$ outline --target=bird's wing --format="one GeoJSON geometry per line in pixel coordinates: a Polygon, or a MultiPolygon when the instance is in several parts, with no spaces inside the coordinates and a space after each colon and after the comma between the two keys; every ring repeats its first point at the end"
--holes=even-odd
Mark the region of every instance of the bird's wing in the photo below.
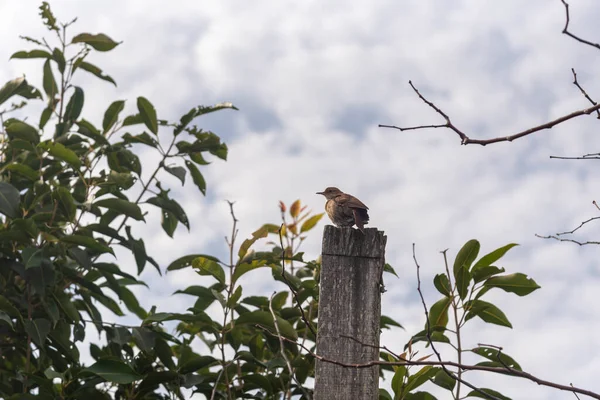
{"type": "Polygon", "coordinates": [[[336,202],[341,205],[344,206],[351,208],[363,209],[368,210],[368,207],[363,203],[355,197],[344,193],[340,195],[336,198],[336,202]]]}

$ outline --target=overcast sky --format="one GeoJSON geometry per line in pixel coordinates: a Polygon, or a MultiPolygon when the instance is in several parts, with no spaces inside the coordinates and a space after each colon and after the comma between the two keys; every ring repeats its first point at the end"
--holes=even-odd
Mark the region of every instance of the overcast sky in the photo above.
{"type": "MultiPolygon", "coordinates": [[[[225,199],[235,201],[241,240],[265,222],[279,222],[278,200],[288,203],[299,198],[316,212],[321,212],[325,200],[314,193],[332,185],[359,197],[370,208],[371,224],[388,235],[387,258],[401,278],[386,277],[388,292],[383,295],[383,313],[400,321],[408,331],[384,332],[381,343],[399,351],[411,335],[422,329],[424,318],[416,290],[415,268],[411,258],[411,243],[416,243],[429,305],[439,299],[430,279],[444,269],[440,251],[449,248],[450,257],[471,237],[482,241],[482,254],[509,243],[519,243],[500,264],[510,272],[525,272],[543,288],[524,298],[500,292],[489,294],[513,323],[513,330],[472,321],[465,328],[463,344],[472,348],[479,342],[499,344],[527,371],[542,378],[599,392],[600,349],[598,291],[600,287],[599,248],[544,240],[534,237],[571,229],[598,212],[591,203],[597,199],[596,161],[552,161],[549,155],[574,156],[600,151],[593,143],[599,125],[593,114],[513,142],[486,146],[461,146],[455,133],[442,129],[402,132],[377,128],[377,124],[415,125],[445,122],[415,96],[407,81],[412,80],[422,93],[451,116],[454,123],[475,139],[512,134],[590,105],[572,84],[571,67],[590,95],[600,97],[600,52],[561,35],[565,16],[560,0],[493,0],[255,1],[98,1],[52,0],[50,5],[61,21],[80,17],[72,32],[103,32],[123,43],[110,53],[95,55],[91,60],[117,81],[118,87],[83,76],[78,81],[86,91],[85,117],[99,124],[104,111],[113,99],[129,99],[128,108],[133,110],[136,96],[144,95],[154,103],[160,118],[175,120],[193,106],[230,100],[240,111],[221,111],[196,122],[222,136],[230,150],[228,162],[217,161],[202,170],[208,182],[208,196],[203,198],[191,184],[183,190],[175,179],[163,177],[181,197],[192,223],[191,233],[179,228],[173,242],[160,230],[158,214],[151,213],[148,227],[135,227],[163,268],[178,256],[191,253],[225,254],[231,219],[225,199]]],[[[50,36],[38,18],[38,1],[1,0],[0,9],[1,59],[6,61],[13,52],[29,47],[17,35],[50,36]]],[[[144,306],[158,305],[161,311],[184,311],[191,299],[170,293],[205,281],[189,270],[160,277],[149,266],[143,277],[151,289],[136,289],[144,306]]],[[[523,380],[469,373],[465,377],[477,385],[493,387],[516,399],[572,399],[574,395],[544,388],[523,380]]],[[[571,0],[572,31],[593,41],[600,41],[598,0],[571,0]]],[[[2,82],[23,75],[40,87],[41,62],[16,60],[0,68],[2,82]]],[[[258,270],[244,279],[244,294],[268,295],[284,288],[264,278],[265,270],[258,270]]],[[[318,257],[324,220],[304,244],[308,258],[318,257]]],[[[597,241],[598,229],[592,225],[579,237],[597,241]]],[[[145,152],[144,165],[149,165],[157,156],[145,152]]]]}

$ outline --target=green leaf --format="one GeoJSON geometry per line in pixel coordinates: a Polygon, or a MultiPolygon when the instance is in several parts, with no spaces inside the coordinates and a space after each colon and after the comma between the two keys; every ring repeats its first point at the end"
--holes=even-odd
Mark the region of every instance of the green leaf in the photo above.
{"type": "Polygon", "coordinates": [[[90,366],[82,371],[93,373],[101,377],[106,381],[121,384],[129,384],[135,381],[143,378],[144,377],[138,374],[128,365],[120,361],[107,359],[103,359],[90,366]]]}
{"type": "Polygon", "coordinates": [[[67,148],[62,144],[58,142],[47,141],[37,146],[47,151],[54,157],[61,160],[66,162],[75,168],[79,168],[81,165],[81,161],[75,152],[67,148]]]}
{"type": "Polygon", "coordinates": [[[41,17],[44,24],[49,30],[53,30],[58,32],[59,30],[56,19],[51,10],[48,2],[43,1],[41,6],[39,8],[41,17]]]}
{"type": "MultiPolygon", "coordinates": [[[[71,299],[68,295],[63,292],[59,292],[54,294],[54,298],[66,316],[72,321],[76,323],[80,323],[80,315],[74,305],[71,301],[71,299]]],[[[92,296],[97,295],[93,292],[89,292],[92,296]]]]}
{"type": "Polygon", "coordinates": [[[36,144],[40,142],[40,136],[36,128],[22,121],[11,119],[7,121],[5,128],[6,132],[11,139],[20,139],[36,144]]]}
{"type": "Polygon", "coordinates": [[[75,220],[76,214],[76,206],[70,190],[64,186],[60,186],[53,192],[51,196],[53,201],[58,205],[58,209],[67,221],[71,222],[75,220]]]}
{"type": "Polygon", "coordinates": [[[49,59],[45,61],[43,68],[43,88],[48,98],[48,103],[52,104],[59,91],[57,84],[52,71],[50,60],[49,59]]]}
{"type": "Polygon", "coordinates": [[[302,233],[308,231],[314,227],[320,220],[323,217],[324,213],[320,213],[320,214],[313,215],[313,216],[304,221],[300,229],[300,233],[302,233]]]}
{"type": "MultiPolygon", "coordinates": [[[[511,400],[511,398],[507,397],[496,391],[491,389],[485,388],[479,388],[479,390],[497,399],[502,400],[511,400]]],[[[489,398],[474,390],[470,392],[469,392],[466,397],[472,397],[488,399],[489,398]]]]}
{"type": "Polygon", "coordinates": [[[269,228],[265,225],[264,225],[252,234],[252,238],[245,240],[240,247],[238,252],[238,256],[240,260],[244,258],[250,248],[255,242],[261,238],[267,237],[269,232],[269,228]]]}
{"type": "Polygon", "coordinates": [[[522,371],[520,365],[511,357],[495,348],[490,347],[486,346],[480,346],[471,350],[472,352],[481,356],[491,361],[499,363],[500,365],[504,367],[508,366],[509,367],[517,370],[522,371]]]}
{"type": "Polygon", "coordinates": [[[164,366],[171,370],[175,370],[176,368],[175,364],[173,360],[173,351],[169,345],[166,341],[159,337],[156,341],[154,349],[157,355],[164,366]]]}
{"type": "Polygon", "coordinates": [[[429,393],[427,392],[418,392],[408,393],[404,396],[404,400],[437,400],[437,398],[429,393]]]}
{"type": "Polygon", "coordinates": [[[467,313],[465,317],[465,322],[476,316],[480,317],[483,321],[494,324],[511,328],[513,327],[503,312],[493,304],[480,300],[473,300],[465,303],[465,309],[467,313]]]}
{"type": "Polygon", "coordinates": [[[106,110],[103,119],[103,133],[106,134],[114,125],[117,121],[120,113],[124,108],[126,102],[122,100],[118,100],[113,102],[106,110]]]}
{"type": "Polygon", "coordinates": [[[470,285],[471,277],[467,266],[463,265],[458,269],[458,273],[456,277],[456,287],[459,295],[461,299],[464,299],[468,293],[468,290],[470,285]]]}
{"type": "Polygon", "coordinates": [[[20,214],[20,194],[18,190],[10,184],[5,182],[0,182],[0,213],[5,215],[10,218],[17,218],[20,214]]]}
{"type": "Polygon", "coordinates": [[[6,312],[2,311],[0,311],[0,322],[2,321],[6,322],[14,331],[14,327],[12,319],[6,312]]]}
{"type": "Polygon", "coordinates": [[[451,294],[451,286],[448,278],[446,274],[437,274],[434,279],[433,281],[434,285],[438,291],[439,292],[443,295],[449,297],[451,294]]]}
{"type": "Polygon", "coordinates": [[[514,293],[520,296],[525,296],[541,287],[532,279],[527,277],[527,275],[520,273],[511,274],[502,276],[498,276],[490,278],[484,283],[484,287],[496,287],[508,292],[514,293]]]}
{"type": "Polygon", "coordinates": [[[60,241],[64,243],[73,244],[87,248],[96,251],[100,253],[111,253],[113,256],[114,254],[113,250],[109,247],[103,244],[97,240],[91,237],[82,235],[68,235],[61,238],[60,237],[60,241]]]}
{"type": "MultiPolygon", "coordinates": [[[[271,313],[266,311],[256,310],[258,311],[253,311],[242,314],[236,321],[236,325],[249,324],[257,324],[265,327],[273,333],[276,333],[273,317],[271,313]]],[[[292,340],[297,340],[298,336],[296,331],[289,322],[277,316],[277,325],[282,336],[292,340]]]]}
{"type": "Polygon", "coordinates": [[[480,247],[479,241],[472,239],[467,242],[459,251],[455,259],[453,271],[454,277],[456,278],[458,274],[459,268],[464,265],[467,269],[468,272],[472,264],[477,257],[480,247]]]}
{"type": "Polygon", "coordinates": [[[63,52],[58,49],[59,48],[53,48],[52,58],[56,63],[60,73],[62,74],[65,72],[66,62],[63,52]]]}
{"type": "Polygon", "coordinates": [[[8,171],[15,172],[20,175],[31,181],[37,181],[39,178],[39,173],[28,166],[24,164],[18,163],[12,163],[5,166],[1,171],[8,171]]]}
{"type": "Polygon", "coordinates": [[[380,388],[379,391],[379,395],[378,399],[381,400],[393,400],[392,396],[390,394],[387,390],[380,388]]]}
{"type": "Polygon", "coordinates": [[[108,209],[113,210],[119,213],[127,216],[139,221],[143,221],[144,219],[141,210],[137,204],[130,202],[126,200],[115,198],[107,198],[95,202],[94,205],[98,207],[103,207],[108,209]]]}
{"type": "Polygon", "coordinates": [[[154,347],[156,342],[156,337],[157,337],[156,333],[149,329],[145,327],[134,327],[132,330],[133,337],[135,342],[141,350],[147,352],[151,351],[154,347]]]}
{"type": "Polygon", "coordinates": [[[127,288],[121,285],[118,297],[124,302],[127,309],[143,320],[147,317],[147,313],[140,305],[137,299],[133,293],[127,288]]]}
{"type": "Polygon", "coordinates": [[[441,369],[436,367],[429,366],[425,366],[416,373],[412,375],[408,378],[407,383],[404,389],[407,393],[415,389],[428,381],[434,377],[441,369]]]}
{"type": "Polygon", "coordinates": [[[189,222],[188,218],[183,208],[179,204],[178,202],[163,195],[159,195],[148,199],[146,202],[154,205],[162,209],[163,212],[169,212],[173,214],[177,219],[180,222],[189,230],[190,229],[189,222]]]}
{"type": "Polygon", "coordinates": [[[2,104],[8,100],[11,96],[18,94],[19,89],[20,89],[27,85],[27,82],[24,77],[20,77],[9,81],[4,84],[0,90],[0,104],[2,104]]]}
{"type": "Polygon", "coordinates": [[[78,128],[78,133],[89,138],[93,140],[97,143],[103,145],[109,145],[108,141],[100,132],[95,126],[85,119],[80,119],[82,120],[77,121],[78,128]]]}
{"type": "Polygon", "coordinates": [[[46,51],[37,49],[35,49],[30,51],[18,51],[11,55],[12,56],[8,59],[23,59],[44,58],[51,58],[51,54],[46,51]]]}
{"type": "Polygon", "coordinates": [[[196,185],[203,195],[206,195],[206,183],[204,177],[196,166],[196,165],[191,162],[187,160],[186,159],[185,164],[186,166],[190,172],[191,175],[194,183],[196,185]]]}
{"type": "Polygon", "coordinates": [[[490,266],[502,257],[512,248],[519,245],[515,243],[512,243],[497,249],[486,255],[477,261],[473,267],[473,271],[478,268],[490,266]]]}
{"type": "Polygon", "coordinates": [[[42,112],[40,116],[40,120],[38,124],[39,129],[43,129],[49,120],[52,115],[53,109],[53,105],[48,105],[42,112]]]}
{"type": "Polygon", "coordinates": [[[211,275],[215,277],[220,283],[225,284],[225,274],[222,267],[216,262],[214,260],[203,257],[197,257],[192,261],[192,265],[197,271],[201,275],[211,275]]]}
{"type": "MultiPolygon", "coordinates": [[[[236,305],[242,294],[242,286],[237,286],[227,302],[227,307],[231,308],[235,308],[236,305]]],[[[286,293],[287,295],[287,292],[283,292],[286,293]]]]}
{"type": "Polygon", "coordinates": [[[381,329],[389,328],[391,326],[395,326],[404,329],[404,328],[401,324],[389,317],[384,315],[382,315],[380,319],[380,323],[381,329]]]}
{"type": "Polygon", "coordinates": [[[156,111],[154,107],[146,98],[142,97],[138,97],[137,102],[137,106],[142,120],[146,126],[150,131],[156,135],[158,131],[158,124],[156,111]]]}
{"type": "Polygon", "coordinates": [[[22,250],[22,259],[24,266],[25,264],[25,269],[31,268],[40,267],[44,258],[44,254],[43,250],[38,248],[32,247],[27,247],[22,250]]]}
{"type": "Polygon", "coordinates": [[[219,259],[215,257],[209,255],[201,254],[193,254],[185,256],[179,258],[174,261],[167,267],[167,271],[172,271],[182,269],[187,267],[192,266],[192,262],[197,258],[203,258],[211,260],[220,263],[219,259]]]}
{"type": "Polygon", "coordinates": [[[448,322],[448,310],[452,302],[450,297],[444,297],[432,305],[429,312],[429,321],[430,329],[433,329],[435,327],[446,327],[448,322]]]}
{"type": "Polygon", "coordinates": [[[475,283],[478,283],[490,277],[491,276],[499,274],[505,272],[505,268],[499,268],[495,266],[483,266],[476,268],[474,267],[472,270],[472,277],[475,283]]]}
{"type": "Polygon", "coordinates": [[[111,83],[116,86],[117,86],[116,82],[114,81],[112,77],[103,73],[102,69],[94,65],[84,61],[83,61],[79,63],[79,68],[88,72],[92,74],[100,79],[111,83]]]}
{"type": "Polygon", "coordinates": [[[183,186],[185,183],[186,170],[182,167],[178,166],[173,167],[169,167],[165,166],[164,169],[171,174],[180,180],[183,186]]]}
{"type": "Polygon", "coordinates": [[[84,43],[90,46],[96,50],[102,52],[106,52],[112,50],[122,42],[116,42],[106,35],[101,33],[99,34],[82,33],[77,35],[72,39],[72,43],[84,43]]]}
{"type": "Polygon", "coordinates": [[[154,148],[158,148],[158,143],[156,139],[150,136],[146,131],[142,133],[137,135],[131,135],[130,133],[126,133],[122,136],[125,143],[138,143],[153,147],[154,148]]]}
{"type": "Polygon", "coordinates": [[[399,277],[392,266],[390,264],[386,263],[385,262],[383,271],[389,273],[395,275],[398,279],[399,277]]]}
{"type": "Polygon", "coordinates": [[[452,377],[447,374],[442,368],[435,376],[432,381],[435,384],[450,391],[454,389],[456,382],[456,380],[452,377]]]}
{"type": "Polygon", "coordinates": [[[235,284],[239,278],[248,272],[258,268],[267,266],[265,260],[254,260],[250,263],[245,263],[239,264],[235,266],[232,278],[232,284],[235,284]]]}
{"type": "Polygon", "coordinates": [[[1,295],[0,296],[0,309],[10,316],[10,317],[15,318],[20,322],[23,323],[23,320],[21,314],[17,308],[5,297],[1,295]]]}
{"type": "Polygon", "coordinates": [[[178,368],[178,372],[181,374],[185,374],[196,371],[203,368],[210,366],[218,362],[214,357],[210,356],[202,356],[194,355],[190,358],[185,360],[178,368]]]}
{"type": "Polygon", "coordinates": [[[72,122],[76,121],[79,117],[81,113],[83,107],[84,101],[84,94],[83,90],[79,87],[74,87],[74,92],[67,104],[64,115],[64,120],[68,122],[72,122]]]}
{"type": "Polygon", "coordinates": [[[25,331],[31,338],[39,347],[44,347],[45,342],[47,336],[51,329],[51,323],[46,319],[40,318],[32,320],[25,320],[25,331]]]}

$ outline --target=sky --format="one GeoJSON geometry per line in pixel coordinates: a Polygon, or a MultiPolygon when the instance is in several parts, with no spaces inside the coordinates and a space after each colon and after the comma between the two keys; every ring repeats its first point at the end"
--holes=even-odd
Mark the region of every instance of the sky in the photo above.
{"type": "MultiPolygon", "coordinates": [[[[520,243],[502,259],[507,272],[524,272],[543,288],[524,298],[498,291],[488,293],[513,324],[513,330],[473,320],[465,327],[463,341],[470,348],[482,342],[500,345],[527,371],[544,379],[599,392],[600,345],[597,294],[600,283],[599,248],[536,238],[571,229],[596,214],[594,161],[559,161],[548,156],[577,156],[598,151],[592,144],[598,124],[594,115],[581,117],[515,141],[486,146],[462,146],[455,133],[443,129],[402,132],[378,127],[378,123],[404,126],[444,123],[443,119],[418,99],[408,84],[409,79],[473,139],[506,136],[589,106],[572,82],[571,67],[577,71],[579,81],[592,97],[600,92],[600,80],[593,78],[600,67],[600,51],[562,35],[566,15],[561,0],[458,0],[451,2],[428,0],[247,1],[207,2],[180,0],[167,3],[154,0],[100,1],[53,0],[49,3],[60,20],[79,19],[70,32],[102,32],[123,43],[110,53],[96,54],[89,59],[117,81],[119,87],[82,75],[77,82],[87,90],[83,117],[99,124],[106,107],[115,99],[128,99],[128,110],[134,111],[136,96],[146,96],[157,109],[159,118],[175,120],[194,106],[230,101],[240,110],[216,112],[197,121],[198,125],[219,134],[230,148],[227,163],[217,160],[202,170],[209,187],[205,198],[191,184],[184,188],[172,177],[162,176],[187,210],[192,226],[190,233],[179,227],[173,242],[160,229],[158,213],[150,212],[147,225],[134,227],[163,268],[179,256],[195,252],[224,256],[232,222],[226,200],[234,201],[242,241],[265,222],[279,222],[278,202],[300,200],[315,212],[322,212],[325,200],[314,193],[332,185],[359,197],[370,208],[371,224],[388,236],[386,257],[400,278],[388,276],[382,302],[382,313],[400,321],[407,330],[383,331],[382,344],[399,351],[410,336],[423,328],[424,316],[416,290],[416,272],[410,247],[415,242],[427,304],[432,305],[439,297],[430,280],[445,269],[440,251],[447,249],[451,259],[466,241],[476,237],[482,244],[482,254],[509,243],[520,243]]],[[[13,52],[31,47],[17,36],[51,36],[40,23],[36,1],[1,0],[0,7],[1,60],[8,60],[13,52]]],[[[149,266],[142,277],[151,289],[135,288],[144,307],[158,305],[160,311],[184,311],[192,299],[171,294],[190,285],[210,282],[188,269],[160,276],[149,266]]],[[[574,396],[515,378],[469,373],[464,377],[474,384],[495,388],[516,399],[562,399],[574,396]]],[[[571,31],[594,42],[600,40],[597,24],[600,6],[596,0],[571,0],[571,31]]],[[[13,59],[0,69],[0,81],[24,75],[40,87],[41,63],[13,59]]],[[[284,287],[265,279],[260,270],[244,277],[244,295],[267,295],[284,287]]],[[[302,245],[308,259],[318,257],[325,218],[302,245]]],[[[597,228],[592,223],[577,237],[596,241],[597,228]]],[[[157,160],[155,153],[143,152],[144,166],[157,160]]]]}

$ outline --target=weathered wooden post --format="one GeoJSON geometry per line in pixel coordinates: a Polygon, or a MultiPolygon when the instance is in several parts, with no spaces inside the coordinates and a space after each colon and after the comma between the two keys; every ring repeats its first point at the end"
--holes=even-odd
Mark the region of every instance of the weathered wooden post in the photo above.
{"type": "MultiPolygon", "coordinates": [[[[387,237],[375,228],[365,229],[365,234],[350,228],[338,228],[327,225],[324,231],[322,251],[322,266],[320,278],[320,292],[318,312],[317,354],[327,359],[348,363],[363,363],[379,360],[381,301],[380,280],[385,261],[385,246],[387,237]],[[343,336],[349,336],[357,340],[350,339],[343,336]],[[358,342],[371,345],[363,345],[358,342]]],[[[345,367],[322,361],[317,361],[316,366],[314,400],[347,400],[351,399],[364,400],[378,400],[379,372],[378,366],[358,369],[345,367]]]]}

